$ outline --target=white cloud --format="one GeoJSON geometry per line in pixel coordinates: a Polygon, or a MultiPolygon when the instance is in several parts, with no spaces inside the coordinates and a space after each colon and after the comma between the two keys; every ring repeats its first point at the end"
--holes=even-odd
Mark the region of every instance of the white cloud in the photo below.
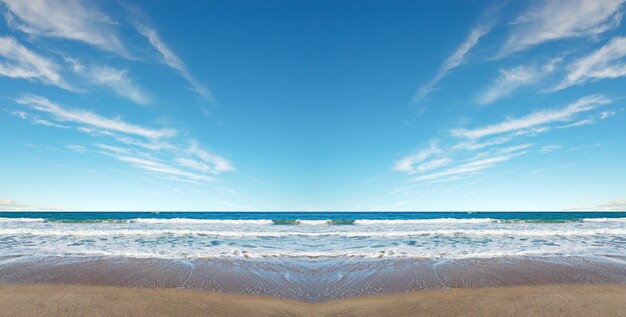
{"type": "Polygon", "coordinates": [[[71,144],[66,146],[67,149],[80,153],[86,153],[87,151],[87,150],[84,146],[73,144],[71,144]]]}
{"type": "Polygon", "coordinates": [[[622,60],[626,55],[626,37],[615,37],[606,44],[594,52],[575,61],[568,66],[568,72],[566,78],[553,90],[561,90],[574,85],[580,85],[590,81],[594,81],[609,78],[614,78],[626,76],[626,63],[622,60]]]}
{"type": "Polygon", "coordinates": [[[126,155],[122,155],[114,153],[108,153],[103,153],[109,155],[121,161],[129,163],[138,168],[151,172],[168,176],[181,177],[193,181],[214,181],[215,179],[211,177],[194,173],[191,173],[158,161],[145,158],[126,155]]]}
{"type": "Polygon", "coordinates": [[[170,129],[152,129],[128,123],[118,119],[109,119],[88,111],[71,109],[65,108],[43,97],[32,95],[28,95],[16,100],[17,103],[26,105],[36,110],[52,114],[56,120],[64,122],[72,122],[85,125],[96,128],[140,136],[151,139],[156,139],[166,137],[171,137],[175,135],[177,131],[170,129]]]}
{"type": "MultiPolygon", "coordinates": [[[[539,111],[534,112],[527,116],[514,119],[510,118],[502,122],[471,130],[463,129],[454,129],[451,134],[452,138],[440,145],[431,141],[428,147],[416,153],[401,158],[394,163],[394,170],[403,172],[414,176],[410,179],[414,182],[431,184],[436,183],[462,180],[482,173],[486,170],[519,156],[525,155],[532,144],[527,143],[505,146],[500,146],[521,138],[528,138],[549,131],[553,128],[560,128],[559,123],[575,121],[577,115],[593,110],[602,105],[608,104],[613,101],[600,95],[591,95],[580,99],[563,108],[539,111]]],[[[589,118],[597,121],[614,115],[617,111],[608,110],[591,114],[589,118]]],[[[536,150],[541,153],[546,153],[560,149],[560,145],[546,145],[536,150]]],[[[405,190],[399,189],[391,194],[405,190]]],[[[578,125],[575,123],[570,126],[578,125]]]]}
{"type": "Polygon", "coordinates": [[[538,150],[542,153],[549,153],[555,151],[556,151],[562,148],[562,146],[560,145],[545,145],[547,146],[543,146],[538,150]]]}
{"type": "Polygon", "coordinates": [[[208,165],[202,162],[193,159],[181,158],[177,158],[176,161],[179,165],[198,171],[205,173],[212,173],[214,172],[212,168],[208,165]]]}
{"type": "Polygon", "coordinates": [[[10,113],[21,119],[27,120],[32,119],[30,120],[33,124],[47,126],[52,127],[61,128],[65,129],[70,127],[63,125],[48,121],[48,120],[38,118],[31,115],[23,111],[13,111],[10,113]]]}
{"type": "Polygon", "coordinates": [[[20,44],[15,38],[9,37],[0,37],[0,65],[0,76],[15,78],[20,78],[30,80],[36,80],[46,84],[50,84],[66,90],[73,90],[64,80],[61,75],[59,66],[50,60],[43,57],[37,54],[20,44]]]}
{"type": "Polygon", "coordinates": [[[572,123],[560,126],[560,128],[566,128],[582,126],[594,124],[596,123],[596,120],[593,118],[586,118],[574,122],[572,123]]]}
{"type": "Polygon", "coordinates": [[[406,172],[410,175],[415,173],[418,171],[416,165],[441,152],[435,141],[431,141],[428,148],[414,154],[409,155],[402,158],[395,162],[393,169],[395,171],[406,172]]]}
{"type": "Polygon", "coordinates": [[[545,42],[569,38],[592,37],[613,29],[619,25],[622,16],[621,7],[625,0],[550,0],[540,2],[519,16],[512,24],[512,32],[497,56],[500,57],[538,45],[545,42]]]}
{"type": "MultiPolygon", "coordinates": [[[[196,184],[215,181],[214,175],[234,170],[233,163],[224,157],[211,153],[200,148],[197,141],[191,139],[187,147],[177,146],[172,143],[163,141],[163,138],[174,137],[177,131],[166,129],[157,130],[127,123],[119,119],[109,119],[88,111],[67,109],[43,97],[28,95],[15,101],[19,104],[23,104],[35,110],[47,113],[57,121],[75,123],[72,128],[95,137],[105,137],[117,142],[111,145],[96,142],[95,147],[101,149],[100,153],[143,170],[156,177],[171,180],[196,184]]],[[[22,119],[29,120],[36,124],[44,124],[35,120],[45,121],[23,111],[10,111],[13,115],[22,119]]],[[[80,144],[72,144],[65,147],[79,153],[89,152],[85,146],[80,144]]],[[[57,126],[57,123],[49,122],[49,125],[57,126]]]]}
{"type": "Polygon", "coordinates": [[[116,140],[124,144],[136,146],[149,150],[157,151],[162,150],[172,150],[175,148],[171,144],[163,142],[159,142],[154,140],[150,140],[150,142],[144,142],[140,140],[133,138],[128,137],[114,134],[110,135],[116,140]]]}
{"type": "Polygon", "coordinates": [[[105,136],[110,137],[121,143],[128,145],[136,146],[144,149],[156,151],[165,150],[173,150],[176,148],[174,146],[168,143],[154,139],[150,139],[146,142],[138,139],[121,135],[107,130],[103,130],[89,127],[78,127],[77,130],[84,133],[88,134],[92,136],[105,136]]]}
{"type": "MultiPolygon", "coordinates": [[[[210,153],[199,148],[197,141],[191,141],[186,153],[199,159],[209,167],[208,171],[214,174],[218,174],[224,172],[235,170],[233,164],[227,159],[221,156],[214,154],[210,153]]],[[[190,160],[186,160],[186,164],[191,165],[190,160]]],[[[200,165],[196,164],[196,167],[200,167],[200,165]]]]}
{"type": "Polygon", "coordinates": [[[172,151],[164,153],[176,156],[173,160],[178,166],[183,167],[183,169],[176,167],[162,159],[155,159],[148,153],[142,152],[135,148],[123,147],[105,144],[96,144],[96,146],[104,150],[103,154],[113,157],[121,161],[128,163],[137,168],[145,170],[164,179],[194,183],[205,182],[214,182],[216,178],[202,174],[218,175],[222,172],[231,171],[233,167],[231,162],[217,155],[209,153],[198,148],[197,142],[192,141],[190,147],[185,150],[173,148],[167,148],[172,151]],[[181,154],[186,155],[193,156],[194,158],[180,156],[181,154]],[[193,170],[193,173],[187,170],[193,170]]]}
{"type": "Polygon", "coordinates": [[[582,126],[595,124],[600,120],[604,120],[616,114],[621,111],[603,111],[601,112],[593,115],[583,119],[564,125],[559,126],[558,128],[566,128],[582,126]]]}
{"type": "Polygon", "coordinates": [[[52,207],[40,206],[22,203],[14,200],[10,200],[0,199],[0,211],[61,211],[64,209],[57,207],[52,207]]]}
{"type": "Polygon", "coordinates": [[[51,122],[47,120],[38,118],[33,118],[32,121],[34,124],[39,125],[51,127],[53,127],[65,129],[69,128],[68,126],[59,124],[57,123],[51,122]]]}
{"type": "Polygon", "coordinates": [[[618,110],[620,111],[604,111],[599,113],[599,119],[603,120],[608,118],[622,111],[623,110],[618,110]]]}
{"type": "Polygon", "coordinates": [[[146,37],[155,49],[159,52],[162,57],[162,62],[175,70],[186,80],[191,84],[193,90],[204,99],[211,102],[213,99],[212,95],[208,88],[199,83],[191,74],[184,62],[164,43],[158,34],[155,29],[144,26],[138,28],[140,33],[146,37]]]}
{"type": "Polygon", "coordinates": [[[36,37],[52,37],[83,42],[128,58],[129,54],[123,44],[118,38],[115,32],[115,22],[97,9],[79,0],[1,0],[8,10],[5,15],[9,26],[36,37]]]}
{"type": "Polygon", "coordinates": [[[489,147],[495,145],[503,144],[512,140],[514,136],[508,135],[504,135],[506,136],[501,136],[487,140],[483,142],[478,142],[475,140],[471,140],[463,142],[457,144],[452,147],[453,150],[476,150],[489,147]]]}
{"type": "Polygon", "coordinates": [[[117,94],[130,100],[138,104],[144,105],[150,103],[150,98],[147,93],[141,90],[128,75],[128,71],[125,69],[117,69],[109,66],[101,65],[93,65],[88,67],[71,58],[65,58],[71,64],[71,69],[92,84],[108,88],[117,94]]]}
{"type": "Polygon", "coordinates": [[[564,210],[579,211],[626,211],[626,199],[621,199],[617,200],[613,200],[605,203],[595,205],[571,207],[564,210]]]}
{"type": "Polygon", "coordinates": [[[91,69],[89,76],[92,82],[109,88],[120,95],[128,98],[134,102],[140,104],[146,104],[150,102],[149,97],[135,85],[133,81],[127,76],[127,70],[121,70],[106,66],[99,66],[91,69]]]}
{"type": "MultiPolygon", "coordinates": [[[[394,170],[404,172],[410,175],[420,174],[411,180],[418,182],[439,182],[463,179],[476,174],[499,163],[520,155],[525,154],[524,150],[530,147],[530,144],[523,144],[506,147],[491,149],[476,153],[473,151],[482,147],[475,148],[468,148],[464,146],[455,146],[440,148],[432,141],[427,148],[415,154],[404,157],[397,161],[394,170]],[[448,168],[438,172],[426,173],[451,165],[455,161],[460,162],[460,164],[448,168]]],[[[510,139],[500,142],[495,142],[484,147],[488,147],[506,142],[510,139]]],[[[404,190],[404,188],[390,193],[392,194],[404,190]]]]}
{"type": "Polygon", "coordinates": [[[485,169],[493,167],[498,163],[507,161],[514,157],[524,154],[526,152],[519,152],[515,153],[471,160],[470,160],[460,165],[452,167],[443,171],[429,174],[421,175],[411,179],[414,181],[436,181],[451,177],[459,177],[465,175],[473,175],[478,173],[485,169]]]}
{"type": "Polygon", "coordinates": [[[557,122],[563,122],[572,120],[576,114],[592,110],[599,106],[611,103],[611,100],[601,95],[593,95],[581,98],[575,102],[561,109],[547,110],[538,111],[522,118],[514,119],[508,119],[502,122],[484,127],[473,129],[457,129],[452,131],[452,135],[459,137],[463,137],[473,139],[510,132],[518,132],[530,129],[537,128],[542,125],[557,122]]]}
{"type": "Polygon", "coordinates": [[[435,77],[429,82],[418,89],[414,99],[415,101],[423,99],[435,89],[438,82],[448,75],[452,70],[460,66],[466,62],[466,56],[482,37],[488,33],[491,28],[487,26],[482,26],[471,30],[469,35],[466,39],[443,63],[440,67],[435,77]]]}
{"type": "Polygon", "coordinates": [[[558,63],[559,59],[554,59],[542,66],[532,65],[523,65],[508,69],[504,69],[500,71],[500,75],[479,97],[477,101],[480,104],[490,104],[510,94],[520,88],[534,84],[545,76],[551,73],[555,70],[555,64],[558,63]]]}
{"type": "Polygon", "coordinates": [[[421,173],[432,170],[449,165],[452,161],[452,159],[445,157],[444,158],[440,158],[431,160],[421,164],[417,167],[417,171],[421,173]]]}

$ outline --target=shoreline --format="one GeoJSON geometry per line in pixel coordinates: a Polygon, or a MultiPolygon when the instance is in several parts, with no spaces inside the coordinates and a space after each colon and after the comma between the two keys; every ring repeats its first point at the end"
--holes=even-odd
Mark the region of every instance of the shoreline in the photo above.
{"type": "Polygon", "coordinates": [[[626,310],[626,285],[545,285],[466,289],[455,288],[442,290],[420,291],[391,295],[366,296],[312,303],[294,300],[258,296],[225,294],[214,292],[174,289],[170,288],[162,289],[75,285],[71,284],[13,285],[0,284],[0,316],[107,316],[117,315],[138,316],[276,316],[375,316],[379,317],[413,315],[428,316],[457,316],[461,315],[492,316],[621,316],[626,310]]]}
{"type": "Polygon", "coordinates": [[[44,284],[127,287],[149,289],[180,289],[298,300],[311,303],[373,295],[390,295],[418,291],[430,291],[444,289],[473,289],[541,285],[575,284],[586,285],[626,285],[626,263],[623,258],[546,257],[530,257],[448,260],[402,259],[243,259],[217,259],[171,260],[151,258],[97,257],[80,258],[72,257],[0,257],[0,285],[31,285],[44,284]]]}

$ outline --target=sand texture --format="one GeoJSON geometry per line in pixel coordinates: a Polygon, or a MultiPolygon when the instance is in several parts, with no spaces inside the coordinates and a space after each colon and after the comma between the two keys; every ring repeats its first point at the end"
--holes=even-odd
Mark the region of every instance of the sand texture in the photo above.
{"type": "Polygon", "coordinates": [[[626,316],[626,285],[543,285],[472,289],[452,289],[429,291],[421,291],[392,295],[359,297],[329,301],[314,304],[292,300],[255,296],[222,294],[214,292],[173,289],[155,289],[120,287],[74,285],[0,285],[0,316],[259,316],[374,316],[378,317],[393,316],[586,316],[626,316]]]}

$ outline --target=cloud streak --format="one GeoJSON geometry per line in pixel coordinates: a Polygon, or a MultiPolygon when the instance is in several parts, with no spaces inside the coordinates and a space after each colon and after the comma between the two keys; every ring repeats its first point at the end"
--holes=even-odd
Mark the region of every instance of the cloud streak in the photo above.
{"type": "Polygon", "coordinates": [[[468,175],[474,175],[486,169],[494,166],[498,163],[507,161],[517,156],[524,154],[526,152],[518,152],[516,153],[510,154],[478,159],[471,160],[457,166],[438,172],[418,176],[412,179],[412,181],[436,181],[450,177],[457,177],[461,175],[467,176],[468,175]]]}
{"type": "Polygon", "coordinates": [[[603,203],[596,205],[582,206],[566,208],[565,211],[626,211],[626,199],[620,199],[618,200],[614,200],[603,203]]]}
{"type": "Polygon", "coordinates": [[[520,15],[512,24],[512,32],[496,57],[501,57],[536,46],[545,42],[571,38],[592,37],[618,27],[622,17],[621,8],[625,0],[547,0],[539,3],[520,15]]]}
{"type": "Polygon", "coordinates": [[[446,77],[452,70],[462,65],[466,62],[466,56],[478,43],[480,39],[490,31],[490,26],[481,26],[471,30],[468,36],[462,44],[443,62],[434,78],[430,81],[419,88],[414,97],[414,101],[418,101],[423,99],[429,95],[436,87],[439,81],[446,77]]]}
{"type": "Polygon", "coordinates": [[[405,172],[410,175],[415,174],[418,170],[418,164],[424,161],[441,152],[441,149],[437,145],[436,141],[431,141],[428,148],[413,154],[403,157],[394,163],[393,171],[405,172]]]}
{"type": "Polygon", "coordinates": [[[27,1],[15,0],[1,0],[8,10],[5,15],[9,26],[20,31],[36,37],[51,37],[82,42],[125,57],[130,57],[128,51],[115,33],[115,22],[96,8],[87,5],[83,1],[77,0],[31,0],[27,1]]]}
{"type": "Polygon", "coordinates": [[[565,128],[594,123],[598,120],[602,120],[615,115],[618,111],[608,110],[586,114],[586,118],[576,121],[578,115],[595,110],[601,106],[612,103],[612,100],[600,95],[591,95],[579,99],[562,108],[536,111],[526,116],[518,118],[509,118],[501,122],[473,129],[453,129],[449,135],[450,139],[433,140],[423,150],[400,158],[394,163],[393,170],[403,172],[409,175],[412,182],[430,184],[464,179],[483,173],[487,170],[512,159],[530,153],[544,154],[560,149],[559,145],[545,145],[535,149],[531,143],[514,143],[517,139],[529,138],[556,128],[565,128]]]}
{"type": "Polygon", "coordinates": [[[507,69],[500,70],[500,75],[479,97],[477,101],[480,104],[491,104],[521,88],[532,85],[554,71],[555,69],[555,64],[558,63],[559,59],[554,59],[544,65],[523,65],[507,69]]]}
{"type": "Polygon", "coordinates": [[[71,58],[66,58],[73,71],[92,84],[110,89],[118,95],[126,98],[137,104],[144,105],[150,103],[150,98],[147,93],[140,89],[128,75],[128,70],[124,69],[119,69],[104,65],[98,65],[86,66],[71,58]]]}
{"type": "MultiPolygon", "coordinates": [[[[170,138],[176,137],[176,131],[171,129],[153,129],[128,123],[119,119],[110,119],[88,111],[66,108],[43,97],[32,95],[28,95],[16,100],[16,103],[24,105],[34,110],[49,114],[55,121],[76,124],[64,126],[38,118],[24,111],[12,111],[11,114],[25,120],[30,119],[33,124],[43,124],[35,120],[48,122],[48,126],[68,128],[74,128],[78,131],[94,137],[104,137],[110,139],[106,142],[116,141],[115,145],[97,142],[94,146],[100,149],[100,153],[126,163],[135,168],[141,169],[150,174],[164,179],[198,184],[217,181],[216,176],[222,173],[235,170],[233,164],[229,159],[202,149],[196,140],[187,140],[187,147],[177,146],[170,138]]],[[[77,152],[84,153],[93,152],[83,145],[73,144],[67,148],[77,152]]]]}
{"type": "Polygon", "coordinates": [[[152,173],[160,174],[184,178],[193,181],[207,181],[211,182],[216,180],[214,178],[204,175],[188,172],[155,160],[144,158],[105,152],[105,154],[124,162],[129,163],[134,166],[152,173]]]}
{"type": "Polygon", "coordinates": [[[202,165],[195,163],[191,163],[191,160],[186,160],[188,167],[195,164],[195,169],[200,168],[200,170],[205,169],[205,163],[209,167],[206,171],[216,175],[225,172],[232,171],[235,169],[232,163],[227,159],[221,156],[213,154],[201,149],[196,141],[191,141],[189,146],[186,151],[186,153],[199,159],[202,165]]]}
{"type": "Polygon", "coordinates": [[[71,122],[88,126],[95,128],[107,130],[144,137],[150,139],[156,139],[175,136],[177,131],[170,129],[153,129],[125,122],[119,119],[112,119],[104,117],[89,111],[72,109],[66,108],[43,97],[34,95],[28,95],[15,100],[19,104],[25,105],[35,110],[51,114],[57,120],[63,122],[71,122]]]}
{"type": "Polygon", "coordinates": [[[546,110],[538,111],[527,116],[515,119],[508,119],[499,123],[475,129],[456,129],[452,131],[452,136],[461,137],[472,139],[478,139],[488,136],[501,134],[509,132],[522,132],[525,130],[535,128],[547,124],[557,122],[563,122],[572,120],[576,114],[593,110],[599,106],[608,104],[613,101],[601,95],[593,95],[581,98],[575,102],[561,109],[546,110]]]}
{"type": "Polygon", "coordinates": [[[60,67],[50,60],[37,54],[25,47],[12,37],[0,37],[0,76],[15,78],[19,78],[38,81],[47,84],[53,85],[66,90],[74,90],[65,82],[60,73],[60,67]]]}
{"type": "Polygon", "coordinates": [[[19,201],[12,200],[0,199],[0,211],[63,211],[63,208],[55,207],[50,207],[34,205],[19,202],[19,201]]]}
{"type": "Polygon", "coordinates": [[[554,90],[558,91],[576,85],[581,85],[591,81],[595,81],[608,78],[616,78],[626,76],[626,64],[623,59],[626,55],[626,37],[615,37],[606,44],[597,50],[575,61],[568,66],[568,72],[565,78],[554,90]]]}
{"type": "Polygon", "coordinates": [[[170,67],[176,71],[190,84],[192,88],[199,96],[207,101],[213,101],[213,97],[212,94],[208,88],[198,82],[191,74],[186,65],[169,47],[160,37],[155,29],[145,26],[139,26],[138,31],[145,36],[151,44],[159,53],[162,59],[162,63],[170,67]]]}

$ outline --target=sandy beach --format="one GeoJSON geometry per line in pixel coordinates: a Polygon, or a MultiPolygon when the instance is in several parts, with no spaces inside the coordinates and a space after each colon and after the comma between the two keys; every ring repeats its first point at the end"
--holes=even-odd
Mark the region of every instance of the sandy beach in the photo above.
{"type": "Polygon", "coordinates": [[[539,220],[514,220],[489,218],[383,219],[352,219],[348,225],[321,220],[291,222],[292,216],[281,215],[289,224],[276,225],[272,219],[252,219],[130,218],[138,215],[122,215],[129,219],[93,220],[72,214],[80,219],[3,218],[0,228],[0,316],[383,316],[626,316],[626,259],[622,234],[626,218],[579,218],[553,221],[554,215],[540,215],[539,220]],[[228,252],[216,254],[221,248],[228,252]]]}
{"type": "Polygon", "coordinates": [[[229,259],[191,260],[143,259],[116,257],[90,257],[86,258],[66,257],[0,257],[0,284],[58,284],[158,289],[169,288],[291,299],[314,303],[344,298],[374,295],[385,295],[442,289],[467,288],[476,289],[480,288],[567,284],[626,285],[626,269],[622,258],[598,260],[577,257],[468,259],[439,261],[408,259],[308,259],[229,259]]]}
{"type": "Polygon", "coordinates": [[[0,290],[0,316],[260,316],[438,316],[626,316],[626,285],[550,285],[473,289],[454,289],[413,292],[395,295],[358,297],[312,304],[293,300],[254,296],[221,294],[213,292],[172,289],[148,289],[117,287],[73,285],[1,285],[0,290]]]}

